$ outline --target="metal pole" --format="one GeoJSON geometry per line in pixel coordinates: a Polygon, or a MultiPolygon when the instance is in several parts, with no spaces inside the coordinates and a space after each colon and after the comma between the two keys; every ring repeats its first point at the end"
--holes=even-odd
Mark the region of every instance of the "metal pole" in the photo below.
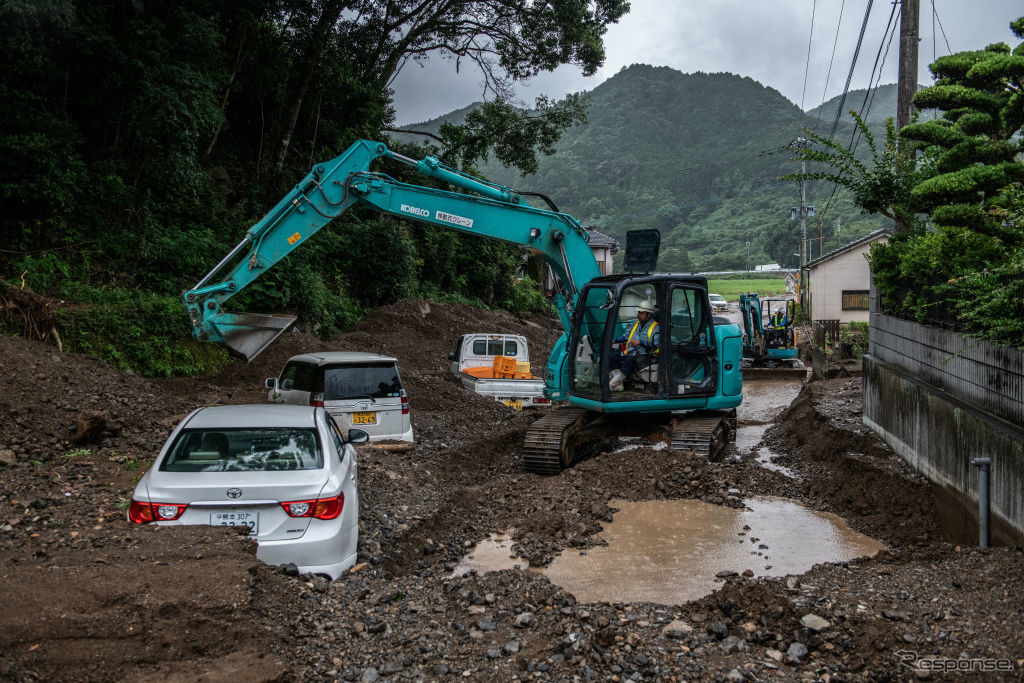
{"type": "MultiPolygon", "coordinates": [[[[806,219],[807,215],[806,202],[806,180],[802,180],[800,184],[800,215],[799,213],[801,232],[800,267],[800,281],[805,283],[804,268],[807,261],[807,232],[806,219]]],[[[806,161],[801,160],[801,174],[806,177],[806,161]]],[[[801,286],[801,306],[804,307],[805,292],[805,288],[801,286]]],[[[803,142],[802,138],[798,139],[803,142]]]]}
{"type": "Polygon", "coordinates": [[[972,459],[971,464],[979,468],[978,498],[979,502],[979,546],[986,548],[990,547],[990,521],[989,488],[989,474],[991,458],[985,457],[972,459]]]}

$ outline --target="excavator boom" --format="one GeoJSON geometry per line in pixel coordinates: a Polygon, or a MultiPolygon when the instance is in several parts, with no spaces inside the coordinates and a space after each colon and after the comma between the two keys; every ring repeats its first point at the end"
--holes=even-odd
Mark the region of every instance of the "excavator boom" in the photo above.
{"type": "Polygon", "coordinates": [[[223,310],[223,304],[308,240],[315,233],[358,203],[379,211],[468,233],[510,242],[543,255],[563,286],[554,299],[564,329],[569,330],[571,313],[580,285],[601,273],[588,245],[589,235],[571,215],[531,207],[515,192],[446,167],[433,156],[417,161],[393,152],[380,142],[358,141],[335,159],[317,166],[248,231],[244,239],[182,298],[198,340],[223,343],[234,354],[251,361],[294,321],[294,316],[234,313],[223,310]],[[415,167],[422,174],[448,182],[474,195],[403,183],[386,175],[369,171],[372,162],[383,157],[415,167]]]}

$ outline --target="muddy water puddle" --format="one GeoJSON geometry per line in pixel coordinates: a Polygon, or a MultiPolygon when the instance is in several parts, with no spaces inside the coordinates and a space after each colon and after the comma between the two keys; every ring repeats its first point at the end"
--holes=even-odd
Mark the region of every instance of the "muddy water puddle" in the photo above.
{"type": "Polygon", "coordinates": [[[804,573],[817,563],[843,561],[876,554],[884,546],[868,537],[855,533],[838,516],[812,511],[796,503],[781,498],[757,497],[746,500],[746,511],[689,500],[632,502],[612,501],[619,511],[601,534],[609,545],[589,549],[584,553],[574,550],[561,553],[543,573],[582,602],[608,602],[647,601],[662,604],[682,604],[713,592],[720,584],[715,575],[726,570],[739,573],[749,569],[757,576],[779,576],[804,573]]]}
{"type": "Polygon", "coordinates": [[[529,564],[526,560],[515,558],[512,551],[514,529],[507,533],[503,532],[493,533],[487,538],[477,544],[455,567],[452,576],[461,576],[472,570],[478,573],[485,573],[489,571],[499,571],[504,569],[527,568],[529,564]]]}
{"type": "Polygon", "coordinates": [[[790,405],[800,392],[803,383],[797,381],[745,380],[743,384],[743,401],[737,408],[737,418],[741,423],[752,424],[767,423],[772,421],[786,408],[790,405]]]}
{"type": "Polygon", "coordinates": [[[773,470],[793,479],[798,479],[799,475],[788,468],[773,461],[779,456],[767,447],[757,448],[770,424],[741,426],[737,430],[735,447],[738,454],[743,455],[754,454],[756,462],[767,469],[773,470]]]}

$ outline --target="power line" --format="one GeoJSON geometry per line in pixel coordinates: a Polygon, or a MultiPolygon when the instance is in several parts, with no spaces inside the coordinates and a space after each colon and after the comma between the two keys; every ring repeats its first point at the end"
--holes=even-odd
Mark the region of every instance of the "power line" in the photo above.
{"type": "Polygon", "coordinates": [[[830,132],[828,138],[833,138],[838,127],[841,114],[854,72],[873,3],[873,0],[868,0],[859,36],[849,72],[830,132]]]}
{"type": "Polygon", "coordinates": [[[821,104],[818,109],[818,114],[815,125],[816,131],[820,123],[823,110],[823,106],[825,102],[836,50],[842,24],[843,13],[845,6],[845,0],[842,0],[838,22],[828,69],[825,81],[821,104]]]}
{"type": "Polygon", "coordinates": [[[937,37],[935,29],[936,21],[936,11],[935,4],[934,0],[931,0],[932,16],[932,25],[933,47],[933,62],[936,61],[936,49],[937,37]]]}
{"type": "MultiPolygon", "coordinates": [[[[839,123],[846,97],[847,96],[860,51],[873,4],[873,0],[868,0],[856,48],[852,60],[851,65],[841,98],[837,107],[833,123],[828,138],[833,139],[839,123]]],[[[819,223],[824,217],[829,208],[838,188],[838,184],[834,183],[831,193],[822,212],[818,217],[819,223]]]]}
{"type": "Polygon", "coordinates": [[[814,0],[812,4],[812,14],[810,32],[808,44],[807,57],[805,67],[805,74],[802,92],[800,108],[802,112],[804,109],[804,99],[807,85],[809,66],[811,55],[811,48],[813,39],[815,15],[816,15],[816,0],[814,0]]]}
{"type": "MultiPolygon", "coordinates": [[[[938,22],[939,27],[945,42],[947,50],[947,54],[952,54],[952,51],[942,23],[935,6],[934,0],[932,0],[933,16],[934,20],[938,22]]],[[[934,28],[933,33],[934,35],[934,28]]]]}
{"type": "MultiPolygon", "coordinates": [[[[893,3],[892,10],[877,53],[859,115],[864,119],[866,119],[879,84],[887,55],[898,24],[895,20],[899,17],[898,7],[902,7],[896,3],[893,3]]],[[[861,134],[859,127],[855,126],[853,130],[848,148],[852,154],[855,150],[861,134]]]]}

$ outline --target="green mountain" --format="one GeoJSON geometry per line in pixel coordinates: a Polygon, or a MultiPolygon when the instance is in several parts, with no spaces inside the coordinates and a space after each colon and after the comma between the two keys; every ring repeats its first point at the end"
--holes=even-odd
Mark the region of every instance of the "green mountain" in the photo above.
{"type": "MultiPolygon", "coordinates": [[[[837,96],[806,113],[820,123],[811,129],[824,133],[830,130],[838,106],[842,103],[843,114],[841,120],[850,123],[854,122],[848,111],[867,112],[866,116],[861,117],[870,124],[880,124],[884,126],[887,119],[895,116],[898,96],[896,84],[885,84],[877,87],[869,93],[865,89],[850,91],[845,98],[837,96]]],[[[927,109],[920,112],[921,120],[934,120],[938,114],[937,110],[927,109]]],[[[926,87],[919,84],[918,89],[926,87]]]]}
{"type": "MultiPolygon", "coordinates": [[[[662,233],[661,270],[712,270],[743,269],[749,265],[772,262],[795,267],[800,244],[799,223],[791,219],[791,207],[799,204],[799,185],[780,177],[801,170],[786,147],[807,128],[814,128],[817,117],[801,110],[781,94],[749,78],[730,74],[682,73],[671,68],[632,65],[589,92],[588,123],[566,131],[554,155],[542,158],[538,173],[523,179],[516,170],[492,163],[481,168],[490,180],[524,191],[541,192],[555,201],[560,209],[624,242],[626,230],[657,227],[662,233]]],[[[861,215],[844,191],[835,192],[832,184],[809,182],[807,203],[816,206],[817,216],[808,220],[808,238],[822,237],[825,252],[885,225],[882,217],[861,215]],[[835,235],[837,221],[843,230],[835,235]]],[[[435,132],[445,117],[408,128],[435,132]]],[[[852,127],[841,122],[838,139],[849,139],[852,127]]],[[[812,257],[822,253],[817,239],[808,246],[812,257]]],[[[466,109],[449,116],[465,116],[466,109]]]]}

